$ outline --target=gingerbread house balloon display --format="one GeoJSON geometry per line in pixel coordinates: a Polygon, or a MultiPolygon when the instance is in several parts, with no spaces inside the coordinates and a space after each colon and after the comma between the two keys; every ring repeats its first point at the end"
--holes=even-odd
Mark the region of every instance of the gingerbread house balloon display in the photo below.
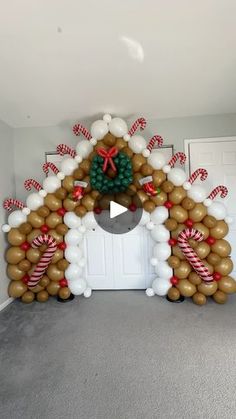
{"type": "Polygon", "coordinates": [[[2,226],[2,231],[6,233],[9,246],[6,253],[7,273],[11,281],[9,285],[9,295],[28,304],[35,299],[41,302],[47,301],[50,296],[57,296],[65,301],[73,295],[82,295],[89,297],[92,291],[84,276],[85,259],[83,253],[83,238],[87,230],[95,229],[97,224],[95,215],[108,210],[109,198],[129,209],[131,219],[135,219],[138,207],[141,201],[142,211],[139,223],[149,230],[154,243],[153,254],[150,262],[154,267],[156,275],[151,287],[146,290],[147,296],[167,296],[169,301],[177,301],[189,296],[195,304],[204,305],[209,297],[221,304],[227,301],[228,295],[236,292],[236,283],[230,275],[234,266],[230,257],[231,247],[225,239],[230,221],[225,206],[221,201],[228,193],[226,187],[219,185],[209,195],[204,187],[194,183],[197,179],[203,181],[207,178],[207,171],[201,167],[187,178],[186,172],[179,166],[185,164],[186,156],[178,151],[168,163],[160,150],[153,151],[154,144],[161,148],[163,141],[159,134],[146,141],[138,132],[146,127],[145,118],[140,118],[129,128],[123,119],[106,115],[92,124],[90,132],[79,123],[72,128],[76,137],[82,135],[74,149],[64,144],[58,145],[57,150],[63,157],[60,169],[51,163],[46,163],[42,168],[48,175],[41,186],[35,179],[26,179],[25,188],[30,191],[25,203],[15,199],[5,199],[3,206],[10,212],[7,223],[2,226]]]}

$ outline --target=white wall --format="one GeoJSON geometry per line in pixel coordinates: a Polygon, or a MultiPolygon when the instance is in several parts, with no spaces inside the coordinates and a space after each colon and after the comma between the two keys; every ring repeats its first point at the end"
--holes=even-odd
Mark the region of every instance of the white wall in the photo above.
{"type": "MultiPolygon", "coordinates": [[[[14,165],[14,155],[13,130],[9,126],[4,123],[0,121],[0,143],[1,147],[0,160],[0,225],[6,222],[6,210],[3,209],[2,204],[3,200],[8,197],[15,197],[15,188],[14,165]]],[[[9,281],[6,275],[6,265],[4,257],[6,246],[5,233],[0,232],[0,250],[1,248],[0,257],[0,306],[4,304],[8,299],[8,295],[7,290],[9,281]]]]}
{"type": "MultiPolygon", "coordinates": [[[[71,131],[74,121],[70,121],[58,126],[53,126],[42,128],[23,128],[15,129],[14,135],[15,141],[15,158],[16,186],[17,198],[25,199],[28,193],[24,190],[23,183],[25,179],[32,177],[40,181],[43,179],[42,165],[45,160],[44,151],[51,151],[56,149],[56,145],[62,142],[75,147],[77,139],[71,131]]],[[[204,137],[231,136],[236,134],[236,114],[225,115],[204,116],[180,118],[147,120],[148,124],[144,134],[145,138],[149,138],[153,135],[158,133],[163,136],[166,144],[174,144],[175,151],[184,151],[184,139],[204,137]]],[[[85,124],[89,129],[91,121],[79,121],[85,124]]],[[[129,125],[136,119],[133,117],[129,125]]]]}

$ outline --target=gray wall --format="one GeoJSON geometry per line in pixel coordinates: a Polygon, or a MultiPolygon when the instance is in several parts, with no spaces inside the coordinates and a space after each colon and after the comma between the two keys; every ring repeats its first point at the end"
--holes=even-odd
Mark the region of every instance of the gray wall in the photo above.
{"type": "MultiPolygon", "coordinates": [[[[13,130],[9,126],[4,123],[0,121],[0,143],[1,147],[0,160],[0,225],[6,222],[6,211],[3,209],[2,204],[3,200],[8,197],[15,197],[15,188],[14,165],[14,157],[13,130]]],[[[4,255],[6,247],[5,233],[0,232],[0,297],[0,305],[5,302],[8,298],[7,290],[9,281],[6,276],[6,264],[4,259],[4,255]]]]}

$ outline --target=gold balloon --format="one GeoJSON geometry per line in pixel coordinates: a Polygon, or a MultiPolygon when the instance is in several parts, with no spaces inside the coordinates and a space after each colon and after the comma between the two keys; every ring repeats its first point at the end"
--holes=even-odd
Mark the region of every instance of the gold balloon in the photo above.
{"type": "Polygon", "coordinates": [[[32,303],[35,297],[35,294],[31,291],[27,291],[22,295],[21,300],[22,302],[27,304],[32,303]]]}
{"type": "Polygon", "coordinates": [[[53,212],[49,215],[48,215],[45,221],[46,221],[46,225],[50,226],[48,227],[52,229],[53,229],[58,225],[61,223],[62,223],[62,217],[55,212],[53,212]]]}
{"type": "Polygon", "coordinates": [[[189,275],[188,279],[192,284],[197,285],[201,284],[202,280],[201,279],[196,273],[197,272],[192,271],[189,275]]]}
{"type": "Polygon", "coordinates": [[[189,211],[189,218],[193,220],[195,222],[201,222],[206,215],[207,213],[207,209],[203,204],[199,203],[197,203],[194,207],[194,208],[189,211]]]}
{"type": "Polygon", "coordinates": [[[63,259],[63,251],[59,249],[57,249],[53,256],[52,261],[50,262],[55,263],[56,263],[60,260],[63,259]]]}
{"type": "MultiPolygon", "coordinates": [[[[132,158],[132,163],[133,171],[135,172],[139,172],[142,165],[146,163],[146,159],[141,155],[139,154],[135,154],[132,158]]],[[[142,177],[141,173],[140,176],[142,177]]]]}
{"type": "Polygon", "coordinates": [[[210,253],[207,258],[207,262],[212,265],[214,266],[219,263],[220,263],[221,257],[215,253],[210,253]]]}
{"type": "Polygon", "coordinates": [[[124,147],[122,150],[122,152],[126,154],[130,159],[132,158],[134,154],[132,150],[128,147],[124,147]]]}
{"type": "Polygon", "coordinates": [[[19,265],[8,265],[7,268],[7,274],[10,279],[15,280],[21,280],[25,274],[25,272],[20,270],[18,266],[19,265]]]}
{"type": "Polygon", "coordinates": [[[52,281],[48,284],[47,288],[46,288],[49,294],[49,295],[53,296],[57,295],[60,288],[60,286],[58,282],[56,281],[52,281]]]}
{"type": "Polygon", "coordinates": [[[178,245],[174,246],[173,245],[172,251],[173,255],[177,257],[181,260],[185,260],[185,257],[182,252],[178,245]]]}
{"type": "Polygon", "coordinates": [[[162,185],[162,190],[166,193],[171,193],[173,191],[174,187],[173,183],[167,180],[163,182],[162,185]]]}
{"type": "Polygon", "coordinates": [[[197,292],[193,295],[192,299],[195,304],[200,305],[205,305],[207,301],[206,296],[204,294],[197,292]]]}
{"type": "Polygon", "coordinates": [[[183,199],[182,203],[182,207],[187,210],[191,210],[195,207],[195,203],[191,198],[187,197],[183,199]]]}
{"type": "Polygon", "coordinates": [[[63,200],[63,207],[68,211],[74,211],[75,209],[78,205],[78,201],[75,201],[69,198],[67,198],[63,200]]]}
{"type": "Polygon", "coordinates": [[[217,221],[213,216],[207,215],[206,215],[203,220],[203,223],[206,227],[211,228],[215,227],[217,223],[217,221]]]}
{"type": "Polygon", "coordinates": [[[50,210],[45,206],[40,206],[42,207],[38,208],[37,213],[39,216],[44,218],[48,216],[50,214],[50,210]]]}
{"type": "Polygon", "coordinates": [[[57,198],[54,194],[49,193],[44,199],[44,202],[47,207],[52,211],[56,211],[60,208],[62,207],[62,201],[57,198]]]}
{"type": "Polygon", "coordinates": [[[146,163],[142,165],[140,169],[141,173],[144,177],[147,176],[148,176],[152,175],[153,171],[153,167],[147,163],[146,163]]]}
{"type": "Polygon", "coordinates": [[[197,290],[195,285],[194,285],[186,279],[182,279],[178,282],[177,287],[179,290],[181,295],[185,297],[191,297],[197,290]]]}
{"type": "Polygon", "coordinates": [[[169,193],[169,200],[175,204],[180,204],[186,196],[187,193],[185,189],[184,191],[184,188],[180,186],[176,187],[175,187],[171,193],[169,193]]]}
{"type": "Polygon", "coordinates": [[[128,195],[125,193],[119,193],[115,195],[115,202],[116,202],[125,207],[128,208],[129,206],[132,202],[132,198],[128,195]]]}
{"type": "Polygon", "coordinates": [[[142,188],[142,186],[139,181],[143,178],[142,174],[138,172],[139,173],[134,173],[133,178],[133,183],[138,190],[141,190],[142,188]]]}
{"type": "Polygon", "coordinates": [[[170,218],[166,220],[165,223],[165,227],[170,231],[176,230],[176,229],[178,225],[177,221],[171,218],[170,218]]]}
{"type": "Polygon", "coordinates": [[[64,236],[68,231],[68,227],[64,224],[63,223],[58,225],[57,224],[55,231],[56,229],[56,232],[60,235],[64,236]]]}
{"type": "Polygon", "coordinates": [[[180,279],[186,279],[190,273],[192,269],[190,264],[186,261],[181,261],[180,265],[179,267],[174,269],[174,275],[178,277],[180,279]]]}
{"type": "Polygon", "coordinates": [[[136,194],[137,190],[136,186],[132,184],[130,186],[129,184],[128,190],[127,188],[126,194],[130,196],[134,196],[136,194]]]}
{"type": "Polygon", "coordinates": [[[202,233],[203,237],[203,240],[206,240],[209,235],[209,229],[202,223],[198,222],[193,225],[193,227],[196,231],[197,230],[202,233]]]}
{"type": "Polygon", "coordinates": [[[161,192],[154,196],[150,197],[151,201],[157,206],[163,206],[164,204],[167,200],[167,194],[165,192],[161,191],[161,192]]]}
{"type": "Polygon", "coordinates": [[[178,237],[181,231],[183,231],[186,227],[185,225],[181,224],[179,224],[175,230],[171,232],[171,237],[177,239],[178,239],[178,237]]]}
{"type": "Polygon", "coordinates": [[[190,246],[191,246],[192,249],[196,249],[199,243],[193,239],[190,238],[188,241],[190,246]]]}
{"type": "Polygon", "coordinates": [[[37,286],[31,288],[30,290],[35,294],[36,294],[44,289],[44,287],[43,287],[38,284],[39,285],[35,285],[37,286]]]}
{"type": "Polygon", "coordinates": [[[14,298],[18,298],[22,296],[27,290],[27,286],[21,281],[11,281],[8,288],[8,293],[10,297],[14,298]]]}
{"type": "Polygon", "coordinates": [[[174,287],[171,287],[168,292],[168,296],[170,300],[175,301],[179,299],[180,297],[180,293],[178,289],[174,287]]]}
{"type": "Polygon", "coordinates": [[[92,191],[91,192],[91,197],[96,200],[96,199],[100,199],[102,196],[102,194],[99,194],[101,193],[95,190],[94,190],[92,191]]]}
{"type": "Polygon", "coordinates": [[[44,218],[40,217],[36,211],[31,211],[27,218],[27,220],[32,226],[33,227],[37,229],[39,228],[45,223],[44,218]]]}
{"type": "Polygon", "coordinates": [[[88,211],[92,211],[93,210],[95,205],[95,200],[89,195],[91,194],[89,194],[85,195],[82,199],[82,204],[88,211]]]}
{"type": "Polygon", "coordinates": [[[22,223],[20,227],[19,226],[19,231],[23,234],[29,234],[31,232],[32,228],[31,224],[29,223],[22,223]]]}
{"type": "Polygon", "coordinates": [[[139,190],[135,196],[134,196],[133,201],[139,208],[140,204],[140,202],[143,204],[145,204],[143,203],[149,200],[149,198],[146,193],[142,190],[139,190]]]}
{"type": "Polygon", "coordinates": [[[210,246],[205,242],[203,241],[204,242],[200,242],[195,249],[195,251],[197,255],[200,259],[205,259],[209,254],[211,250],[210,246]]]}
{"type": "Polygon", "coordinates": [[[217,290],[217,282],[215,281],[207,283],[202,281],[201,284],[198,285],[198,291],[206,296],[210,296],[214,294],[217,290]]]}
{"type": "Polygon", "coordinates": [[[231,247],[229,243],[227,241],[223,239],[218,239],[220,240],[216,240],[216,241],[211,247],[213,252],[214,252],[220,256],[221,257],[226,257],[230,255],[231,251],[231,247]]]}
{"type": "Polygon", "coordinates": [[[84,159],[80,164],[80,170],[81,168],[84,172],[86,176],[90,171],[91,163],[88,159],[84,159]]]}
{"type": "Polygon", "coordinates": [[[38,294],[37,292],[36,298],[38,302],[46,302],[48,300],[49,296],[48,292],[45,290],[40,291],[38,294]]]}
{"type": "Polygon", "coordinates": [[[44,288],[47,287],[47,286],[50,282],[49,278],[45,275],[43,275],[43,276],[39,282],[39,285],[44,288]]]}
{"type": "Polygon", "coordinates": [[[97,154],[95,150],[89,154],[88,158],[91,162],[93,159],[97,154]]]}
{"type": "Polygon", "coordinates": [[[227,258],[222,258],[220,262],[219,263],[215,265],[215,271],[220,273],[222,276],[226,276],[230,274],[231,273],[233,269],[233,265],[232,261],[229,257],[227,258]]]}
{"type": "Polygon", "coordinates": [[[57,241],[55,242],[59,243],[63,241],[63,236],[57,233],[56,230],[49,230],[48,234],[52,236],[57,241]]]}
{"type": "Polygon", "coordinates": [[[215,302],[219,304],[224,304],[228,299],[228,295],[222,291],[221,290],[217,290],[215,294],[212,296],[215,302]]]}
{"type": "Polygon", "coordinates": [[[60,298],[65,300],[69,298],[71,294],[71,293],[68,287],[62,287],[64,288],[60,288],[58,294],[60,298]]]}
{"type": "Polygon", "coordinates": [[[110,203],[111,200],[115,200],[115,199],[114,195],[107,194],[103,196],[99,201],[99,207],[104,210],[109,209],[110,203]]]}
{"type": "Polygon", "coordinates": [[[26,272],[30,270],[31,268],[31,263],[26,259],[24,259],[17,265],[20,270],[26,272]]]}
{"type": "Polygon", "coordinates": [[[64,272],[58,269],[56,264],[50,264],[48,268],[46,273],[50,280],[54,281],[58,281],[64,278],[64,272]]]}
{"type": "Polygon", "coordinates": [[[144,210],[150,213],[154,211],[155,207],[154,201],[153,203],[151,200],[147,200],[149,201],[145,201],[143,205],[144,210]]]}
{"type": "Polygon", "coordinates": [[[75,180],[73,176],[65,176],[65,177],[62,183],[62,187],[68,192],[72,192],[74,188],[74,180],[75,180]]]}
{"type": "Polygon", "coordinates": [[[157,187],[159,187],[166,179],[166,174],[161,170],[154,170],[153,175],[152,173],[153,181],[154,185],[157,187]]]}
{"type": "Polygon", "coordinates": [[[208,263],[204,258],[202,261],[203,263],[208,269],[211,274],[215,271],[214,270],[213,266],[208,263]]]}
{"type": "Polygon", "coordinates": [[[32,243],[33,240],[37,237],[43,233],[38,229],[35,229],[31,231],[27,236],[27,242],[32,243]]]}
{"type": "Polygon", "coordinates": [[[75,169],[73,173],[73,178],[77,180],[81,180],[85,177],[85,173],[81,167],[80,167],[76,169],[75,169]]]}
{"type": "Polygon", "coordinates": [[[7,250],[6,255],[6,261],[10,264],[14,264],[12,265],[18,264],[21,260],[25,259],[25,251],[21,250],[20,247],[16,246],[15,247],[11,247],[7,250]]]}
{"type": "Polygon", "coordinates": [[[174,205],[170,210],[170,217],[174,219],[179,223],[184,223],[188,218],[188,212],[183,208],[179,205],[174,205]]]}
{"type": "Polygon", "coordinates": [[[57,263],[57,268],[62,271],[65,271],[69,265],[69,262],[65,259],[64,258],[60,260],[57,263]]]}
{"type": "Polygon", "coordinates": [[[86,214],[87,210],[86,209],[83,205],[79,205],[79,206],[75,208],[75,212],[77,216],[82,217],[86,214]]]}
{"type": "Polygon", "coordinates": [[[211,228],[210,232],[210,236],[214,237],[216,239],[221,239],[225,237],[228,233],[229,229],[228,226],[225,221],[221,220],[222,221],[217,221],[215,227],[211,228]]]}
{"type": "MultiPolygon", "coordinates": [[[[68,192],[65,188],[61,187],[62,188],[58,188],[55,193],[56,198],[61,199],[59,200],[64,200],[67,196],[68,192]]],[[[48,213],[47,215],[49,215],[48,213]]]]}
{"type": "Polygon", "coordinates": [[[223,276],[218,282],[218,286],[219,290],[220,290],[227,294],[231,294],[236,292],[236,282],[232,277],[228,276],[223,276]]]}
{"type": "Polygon", "coordinates": [[[168,258],[168,262],[169,266],[173,268],[177,268],[179,267],[181,262],[180,263],[180,259],[176,256],[173,255],[168,258]]]}
{"type": "MultiPolygon", "coordinates": [[[[103,139],[104,144],[108,146],[109,147],[115,146],[114,145],[116,141],[116,137],[110,133],[108,133],[108,135],[107,133],[103,139]]],[[[126,148],[128,148],[127,146],[126,148]]]]}
{"type": "Polygon", "coordinates": [[[11,228],[10,232],[8,234],[8,242],[13,246],[19,246],[26,241],[26,235],[21,233],[19,229],[15,228],[11,228]]]}
{"type": "Polygon", "coordinates": [[[27,259],[32,263],[38,263],[41,257],[41,253],[39,249],[37,248],[29,248],[31,249],[27,250],[26,255],[27,259]]]}
{"type": "Polygon", "coordinates": [[[127,146],[127,142],[122,138],[117,138],[115,145],[118,149],[119,150],[120,150],[126,147],[127,146]]]}

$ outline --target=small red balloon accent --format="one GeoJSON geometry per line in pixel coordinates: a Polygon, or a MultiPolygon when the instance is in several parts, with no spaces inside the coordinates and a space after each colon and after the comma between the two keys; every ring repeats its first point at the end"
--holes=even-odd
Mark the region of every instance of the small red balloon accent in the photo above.
{"type": "Polygon", "coordinates": [[[29,250],[31,246],[30,243],[26,242],[22,243],[20,246],[21,250],[25,251],[29,250]]]}
{"type": "Polygon", "coordinates": [[[210,245],[213,245],[215,243],[216,239],[211,236],[210,236],[206,239],[206,243],[210,245]]]}
{"type": "Polygon", "coordinates": [[[164,205],[167,209],[171,209],[173,206],[174,205],[172,201],[166,201],[164,204],[164,205]]]}
{"type": "Polygon", "coordinates": [[[60,280],[59,283],[60,287],[62,287],[62,288],[67,286],[68,284],[67,280],[65,279],[67,278],[64,278],[60,280]]]}
{"type": "Polygon", "coordinates": [[[49,233],[48,232],[50,229],[48,225],[45,224],[41,226],[40,229],[43,234],[49,233]]]}
{"type": "Polygon", "coordinates": [[[99,207],[95,207],[94,209],[94,213],[98,215],[102,212],[102,209],[99,207]]]}
{"type": "Polygon", "coordinates": [[[184,223],[187,227],[192,228],[194,223],[192,219],[187,219],[184,223]]]}
{"type": "Polygon", "coordinates": [[[30,278],[31,277],[27,274],[25,274],[22,279],[22,282],[27,285],[30,278]]]}
{"type": "Polygon", "coordinates": [[[178,277],[174,276],[172,276],[170,280],[171,284],[173,285],[177,285],[179,281],[178,277]]]}
{"type": "Polygon", "coordinates": [[[171,246],[175,246],[177,244],[177,240],[173,238],[171,238],[168,240],[168,244],[171,246]]]}
{"type": "Polygon", "coordinates": [[[129,205],[129,209],[131,212],[135,212],[137,210],[137,206],[133,203],[129,205]]]}
{"type": "Polygon", "coordinates": [[[56,211],[59,216],[64,216],[66,212],[67,212],[65,208],[61,207],[63,208],[60,208],[56,211]]]}
{"type": "Polygon", "coordinates": [[[65,250],[67,246],[65,242],[60,242],[62,243],[58,243],[57,247],[59,248],[57,249],[64,250],[65,250]]]}
{"type": "Polygon", "coordinates": [[[222,277],[222,275],[218,272],[214,272],[213,274],[213,278],[215,281],[219,281],[222,277]]]}

